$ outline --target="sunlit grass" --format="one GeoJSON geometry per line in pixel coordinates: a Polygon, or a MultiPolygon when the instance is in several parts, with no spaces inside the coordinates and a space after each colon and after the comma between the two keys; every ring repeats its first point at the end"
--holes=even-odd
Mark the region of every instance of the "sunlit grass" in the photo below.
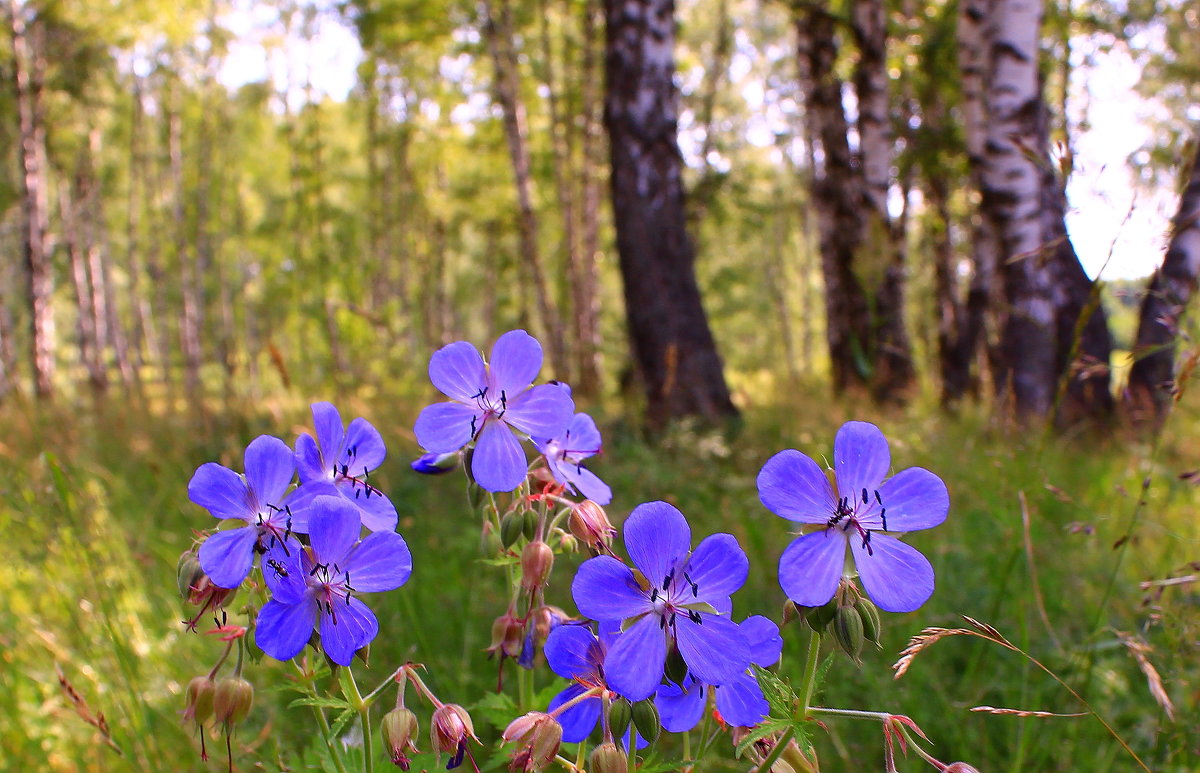
{"type": "MultiPolygon", "coordinates": [[[[886,617],[883,650],[866,652],[862,668],[836,657],[818,702],[826,706],[892,711],[912,716],[935,741],[934,754],[945,760],[964,759],[985,770],[1133,770],[1133,764],[1092,718],[1023,718],[969,713],[977,705],[1060,712],[1081,711],[1062,688],[1013,654],[980,641],[946,640],[922,655],[903,679],[893,683],[889,667],[909,637],[928,625],[958,626],[960,613],[988,622],[1059,674],[1092,703],[1154,770],[1192,770],[1196,745],[1197,584],[1140,588],[1139,583],[1197,572],[1187,564],[1200,558],[1195,487],[1179,475],[1200,467],[1197,410],[1185,400],[1157,447],[1116,432],[1104,437],[1048,437],[1033,431],[1007,431],[971,408],[953,418],[924,407],[891,413],[834,403],[821,390],[787,389],[774,406],[751,408],[740,426],[721,432],[681,424],[652,444],[622,415],[596,410],[607,436],[606,451],[594,467],[618,494],[610,513],[617,524],[640,501],[663,498],[680,506],[698,533],[722,529],[736,535],[752,558],[750,581],[735,599],[737,617],[760,611],[778,620],[784,599],[774,572],[791,525],[760,506],[753,480],[764,460],[783,447],[829,456],[836,427],[849,417],[877,421],[891,440],[894,468],[923,465],[943,476],[951,491],[951,516],[944,526],[909,538],[932,560],[940,580],[933,599],[918,613],[886,617]],[[1177,712],[1169,722],[1120,634],[1145,640],[1177,712]]],[[[199,416],[112,401],[83,409],[12,404],[0,410],[6,431],[0,446],[0,652],[6,676],[0,695],[0,745],[10,769],[105,770],[202,769],[196,737],[180,723],[183,685],[210,667],[221,647],[208,636],[184,634],[175,586],[175,558],[212,519],[186,500],[186,483],[197,464],[215,459],[239,469],[241,449],[255,434],[274,433],[290,441],[308,422],[306,401],[291,396],[199,416]],[[71,706],[57,680],[56,664],[95,714],[103,712],[119,755],[71,706]]],[[[409,428],[422,402],[416,395],[376,395],[343,403],[343,416],[368,415],[384,434],[392,454],[377,476],[400,512],[400,529],[414,551],[415,571],[408,586],[373,600],[383,633],[371,648],[371,683],[407,659],[427,663],[431,683],[448,698],[470,705],[495,685],[496,664],[485,657],[492,619],[504,611],[503,581],[496,569],[482,565],[478,521],[466,502],[461,474],[430,479],[410,474],[405,461],[416,453],[409,428]]],[[[284,709],[290,695],[271,689],[285,682],[288,669],[267,659],[248,672],[258,689],[258,704],[239,736],[239,765],[300,766],[299,754],[311,743],[307,713],[284,709]]],[[[873,769],[880,765],[882,737],[877,724],[838,720],[816,735],[825,770],[873,769]]],[[[559,561],[549,597],[572,612],[568,587],[577,559],[559,561]]],[[[804,637],[790,627],[781,674],[797,678],[804,637]]],[[[766,388],[753,376],[741,384],[747,396],[766,388]]],[[[546,671],[537,671],[538,690],[553,682],[546,671]]]]}

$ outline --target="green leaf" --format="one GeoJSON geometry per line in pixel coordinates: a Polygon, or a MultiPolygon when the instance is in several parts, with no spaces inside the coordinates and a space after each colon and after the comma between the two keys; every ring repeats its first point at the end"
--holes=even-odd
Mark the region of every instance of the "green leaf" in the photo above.
{"type": "Polygon", "coordinates": [[[303,706],[312,706],[320,708],[341,709],[346,709],[350,708],[350,704],[343,699],[324,697],[307,697],[295,699],[288,704],[288,708],[303,706]]]}
{"type": "Polygon", "coordinates": [[[738,744],[735,750],[735,756],[740,759],[747,749],[753,744],[761,739],[783,731],[792,726],[792,721],[788,719],[769,718],[750,730],[746,737],[738,744]]]}
{"type": "Polygon", "coordinates": [[[336,738],[340,735],[348,722],[356,716],[357,712],[352,708],[347,708],[332,723],[330,729],[331,740],[336,742],[336,738]]]}
{"type": "Polygon", "coordinates": [[[753,665],[755,676],[761,690],[770,707],[770,716],[777,718],[791,719],[800,701],[799,697],[791,687],[790,682],[759,666],[753,665]]]}
{"type": "Polygon", "coordinates": [[[499,729],[505,728],[518,714],[518,708],[511,695],[504,693],[489,693],[469,707],[469,711],[476,722],[483,721],[499,729]]]}

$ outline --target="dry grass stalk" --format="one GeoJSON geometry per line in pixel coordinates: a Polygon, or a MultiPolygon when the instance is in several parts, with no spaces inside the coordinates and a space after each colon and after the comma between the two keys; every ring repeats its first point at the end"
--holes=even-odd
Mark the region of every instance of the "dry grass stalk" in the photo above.
{"type": "Polygon", "coordinates": [[[1088,716],[1088,712],[1070,713],[1057,713],[1044,711],[1004,708],[993,707],[984,705],[973,707],[969,710],[973,712],[986,713],[996,715],[1007,715],[1021,717],[1028,717],[1049,718],[1058,717],[1067,718],[1088,716]]]}
{"type": "Polygon", "coordinates": [[[1175,712],[1173,703],[1169,695],[1166,691],[1161,677],[1155,666],[1149,661],[1148,654],[1153,649],[1142,640],[1129,634],[1118,631],[1117,635],[1120,641],[1133,656],[1147,680],[1149,690],[1152,696],[1172,722],[1175,720],[1175,712]]]}
{"type": "Polygon", "coordinates": [[[93,712],[86,701],[70,682],[58,663],[55,663],[55,669],[58,681],[65,695],[77,714],[82,720],[96,729],[107,744],[121,755],[121,750],[112,738],[109,726],[102,712],[93,712]]]}

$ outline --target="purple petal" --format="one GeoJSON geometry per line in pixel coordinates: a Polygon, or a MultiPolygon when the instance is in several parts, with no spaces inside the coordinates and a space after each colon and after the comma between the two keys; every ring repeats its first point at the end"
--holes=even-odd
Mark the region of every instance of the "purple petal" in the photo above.
{"type": "MultiPolygon", "coordinates": [[[[556,717],[562,727],[562,742],[577,743],[586,739],[595,728],[600,716],[601,702],[599,698],[592,698],[579,702],[556,717]]],[[[547,712],[551,712],[558,707],[584,693],[588,688],[578,684],[572,684],[555,696],[548,705],[547,712]]]]}
{"type": "Polygon", "coordinates": [[[693,729],[703,717],[705,702],[705,686],[690,677],[684,680],[684,686],[668,682],[658,686],[655,697],[655,705],[658,710],[663,730],[670,732],[687,732],[693,729]]]}
{"type": "Polygon", "coordinates": [[[378,624],[375,616],[369,608],[356,598],[351,597],[348,601],[345,597],[338,596],[333,599],[333,615],[327,612],[320,615],[321,646],[333,662],[343,666],[349,666],[356,651],[371,642],[378,633],[378,624]]]}
{"type": "Polygon", "coordinates": [[[473,424],[472,419],[478,420],[481,414],[474,406],[451,402],[444,402],[430,405],[423,409],[419,415],[414,426],[414,432],[418,444],[427,451],[438,453],[457,451],[471,441],[473,429],[478,430],[478,426],[473,424]]]}
{"type": "Polygon", "coordinates": [[[490,380],[492,388],[507,395],[510,399],[530,386],[541,368],[543,357],[541,345],[524,330],[511,330],[500,336],[494,344],[489,358],[490,380]]]}
{"type": "Polygon", "coordinates": [[[597,638],[586,625],[560,625],[549,633],[543,649],[549,667],[558,676],[569,679],[589,677],[597,672],[597,667],[602,661],[603,648],[597,638]]]}
{"type": "Polygon", "coordinates": [[[308,534],[308,524],[309,512],[315,499],[320,496],[340,496],[338,489],[333,483],[326,480],[314,480],[300,485],[287,499],[288,507],[292,515],[292,532],[303,534],[308,534]]]}
{"type": "Polygon", "coordinates": [[[477,440],[471,464],[472,478],[484,489],[495,492],[505,492],[515,490],[525,478],[527,469],[526,457],[520,443],[504,422],[492,420],[486,423],[477,440]]]}
{"type": "Polygon", "coordinates": [[[769,706],[754,676],[745,672],[740,674],[732,680],[724,683],[716,690],[716,706],[722,717],[728,724],[741,727],[754,727],[769,713],[769,706]]]}
{"type": "Polygon", "coordinates": [[[675,616],[676,638],[680,653],[687,664],[689,671],[696,679],[711,684],[719,684],[729,680],[750,666],[750,651],[744,636],[737,624],[727,618],[700,612],[701,624],[684,615],[675,616]]]}
{"type": "Polygon", "coordinates": [[[380,433],[366,419],[356,418],[350,424],[346,432],[343,464],[347,464],[349,474],[361,476],[367,471],[376,470],[386,458],[386,449],[380,433]]]}
{"type": "Polygon", "coordinates": [[[358,592],[380,592],[398,588],[408,580],[412,571],[412,557],[404,539],[395,531],[377,531],[364,538],[346,557],[342,567],[349,575],[349,584],[358,592]]]}
{"type": "Polygon", "coordinates": [[[191,501],[209,510],[212,515],[219,519],[232,519],[251,520],[255,514],[251,507],[248,489],[243,478],[233,471],[216,463],[210,462],[202,465],[197,469],[188,485],[188,496],[191,501]]]}
{"type": "Polygon", "coordinates": [[[346,564],[345,557],[359,537],[361,529],[361,522],[358,510],[354,505],[340,496],[320,496],[315,498],[308,512],[308,526],[311,545],[319,563],[337,564],[344,568],[346,564]]]}
{"type": "Polygon", "coordinates": [[[727,597],[743,586],[748,573],[749,561],[736,539],[731,534],[713,534],[703,539],[693,552],[687,563],[687,574],[698,589],[698,599],[706,601],[716,597],[727,597]]]}
{"type": "Polygon", "coordinates": [[[611,556],[597,556],[586,561],[579,567],[572,583],[572,594],[579,612],[589,618],[600,621],[620,621],[650,611],[651,605],[646,594],[638,586],[629,568],[611,556]]]}
{"type": "Polygon", "coordinates": [[[305,597],[308,587],[305,581],[307,570],[311,570],[311,560],[306,567],[302,558],[304,554],[301,546],[297,541],[289,539],[286,543],[277,543],[264,554],[261,567],[264,578],[271,593],[272,598],[284,604],[297,604],[305,597]]]}
{"type": "Polygon", "coordinates": [[[835,529],[824,529],[797,538],[786,548],[781,557],[779,567],[779,582],[788,597],[798,605],[814,607],[822,605],[831,599],[836,590],[845,565],[846,539],[842,533],[835,529]]]}
{"type": "Polygon", "coordinates": [[[625,546],[632,561],[651,584],[661,584],[687,554],[691,545],[690,527],[682,513],[675,507],[665,502],[657,501],[638,505],[623,524],[625,546]]]}
{"type": "Polygon", "coordinates": [[[948,491],[942,479],[922,467],[907,468],[885,482],[879,487],[889,531],[907,532],[930,528],[941,524],[947,516],[949,505],[948,491]]]}
{"type": "Polygon", "coordinates": [[[557,438],[563,433],[571,420],[574,410],[573,400],[561,387],[550,384],[537,386],[508,399],[507,408],[502,419],[522,433],[541,438],[557,438]]]}
{"type": "Polygon", "coordinates": [[[577,413],[569,424],[564,442],[565,447],[572,457],[579,459],[583,459],[600,452],[602,448],[602,439],[593,419],[587,413],[577,413]]]}
{"type": "Polygon", "coordinates": [[[604,670],[608,687],[634,702],[650,697],[655,691],[662,678],[666,652],[666,637],[660,626],[662,618],[657,615],[648,615],[618,637],[605,657],[604,670]]]}
{"type": "Polygon", "coordinates": [[[331,477],[331,469],[326,466],[320,451],[317,440],[307,433],[303,433],[297,437],[294,454],[298,474],[302,485],[311,481],[325,480],[331,477]]]}
{"type": "Polygon", "coordinates": [[[567,463],[558,465],[551,465],[551,469],[557,479],[568,484],[580,495],[602,506],[610,503],[612,495],[610,487],[588,469],[567,463]],[[561,478],[559,472],[555,467],[561,468],[561,478]]]}
{"type": "Polygon", "coordinates": [[[247,481],[254,492],[260,505],[279,504],[295,473],[295,459],[292,450],[280,439],[272,436],[264,435],[258,437],[249,444],[245,451],[244,461],[247,481]]]}
{"type": "Polygon", "coordinates": [[[741,629],[750,648],[751,662],[764,668],[775,664],[781,656],[783,643],[778,626],[771,620],[763,616],[757,615],[746,618],[740,623],[741,629]]]}
{"type": "Polygon", "coordinates": [[[332,464],[337,458],[343,446],[344,432],[344,426],[338,410],[330,402],[318,402],[311,405],[311,410],[320,450],[326,462],[332,464]]]}
{"type": "Polygon", "coordinates": [[[874,532],[871,537],[871,554],[863,547],[859,539],[850,538],[851,547],[862,584],[873,602],[882,610],[898,613],[915,611],[932,595],[934,587],[934,571],[928,560],[916,549],[895,538],[874,532]]]}
{"type": "Polygon", "coordinates": [[[868,501],[872,498],[871,494],[888,473],[890,466],[890,454],[887,441],[883,434],[874,424],[854,421],[843,424],[835,437],[834,460],[839,496],[848,498],[852,504],[861,500],[864,487],[868,492],[868,501]]]}
{"type": "Polygon", "coordinates": [[[394,505],[389,498],[374,488],[370,489],[370,494],[364,486],[357,484],[352,485],[347,481],[337,487],[340,495],[344,497],[358,509],[362,524],[366,528],[371,531],[382,531],[395,530],[398,520],[397,512],[394,505]]]}
{"type": "Polygon", "coordinates": [[[230,589],[237,588],[245,578],[252,567],[254,556],[253,548],[256,543],[258,534],[256,528],[247,526],[218,532],[207,538],[198,551],[198,559],[201,567],[215,585],[230,589]]]}
{"type": "Polygon", "coordinates": [[[766,508],[782,518],[807,523],[826,523],[836,509],[834,493],[828,477],[816,462],[806,455],[796,450],[784,450],[771,457],[759,472],[757,482],[760,500],[766,508]]]}
{"type": "Polygon", "coordinates": [[[458,341],[443,347],[431,356],[428,372],[430,379],[434,386],[447,396],[460,402],[473,404],[476,396],[486,384],[485,368],[482,355],[473,345],[465,341],[458,341]]]}
{"type": "Polygon", "coordinates": [[[300,653],[309,640],[313,631],[317,613],[315,604],[309,599],[301,603],[286,604],[276,600],[268,601],[258,615],[255,628],[255,640],[258,647],[268,655],[282,661],[287,661],[300,653]]]}

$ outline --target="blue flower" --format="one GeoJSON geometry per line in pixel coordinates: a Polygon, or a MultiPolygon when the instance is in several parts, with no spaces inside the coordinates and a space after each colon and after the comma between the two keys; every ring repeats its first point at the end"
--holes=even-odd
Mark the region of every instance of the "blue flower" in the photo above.
{"type": "Polygon", "coordinates": [[[572,583],[572,594],[581,614],[599,621],[620,621],[624,632],[610,649],[605,674],[609,687],[634,702],[651,696],[661,681],[669,646],[676,646],[691,674],[701,681],[718,685],[731,679],[750,665],[750,650],[738,626],[728,618],[731,607],[730,595],[743,585],[748,571],[748,560],[733,535],[712,534],[690,552],[691,532],[685,517],[675,507],[662,501],[638,505],[624,524],[625,544],[637,572],[611,556],[598,556],[583,562],[572,583]]]}
{"type": "Polygon", "coordinates": [[[379,432],[363,418],[356,418],[345,429],[338,410],[329,402],[318,402],[311,406],[317,437],[304,433],[298,437],[295,446],[296,465],[301,485],[292,497],[292,508],[298,523],[304,521],[315,497],[325,495],[339,495],[351,502],[359,511],[362,524],[371,531],[394,530],[397,523],[397,512],[392,502],[377,488],[369,483],[369,474],[381,465],[386,455],[386,450],[379,432]]]}
{"type": "Polygon", "coordinates": [[[840,428],[835,438],[834,461],[836,489],[823,469],[811,458],[795,450],[784,450],[768,460],[758,475],[758,489],[763,505],[780,517],[819,527],[795,540],[785,549],[779,564],[779,582],[793,602],[803,606],[821,606],[832,598],[843,576],[856,570],[868,595],[880,609],[893,612],[909,612],[917,609],[933,594],[934,574],[931,564],[916,549],[889,535],[934,527],[945,521],[949,506],[948,490],[939,477],[922,468],[908,468],[885,480],[890,467],[890,454],[886,438],[874,424],[850,421],[840,428]],[[853,568],[846,567],[847,546],[853,558],[853,568]]]}
{"type": "MultiPolygon", "coordinates": [[[[707,685],[690,675],[680,684],[668,682],[659,686],[655,700],[664,729],[670,732],[687,732],[696,726],[702,717],[705,704],[705,694],[708,689],[714,690],[717,710],[724,721],[733,726],[752,727],[758,724],[770,711],[753,671],[747,669],[721,685],[707,685]]],[[[751,616],[739,624],[751,650],[751,662],[762,667],[768,667],[778,661],[782,650],[782,641],[777,624],[762,616],[751,616]]]]}
{"type": "Polygon", "coordinates": [[[372,611],[352,594],[392,590],[404,584],[412,573],[411,554],[403,538],[394,531],[376,531],[359,541],[361,526],[358,509],[341,496],[322,496],[315,498],[309,515],[310,546],[286,554],[277,548],[269,552],[262,571],[273,596],[260,612],[256,624],[256,643],[267,654],[279,660],[288,660],[301,652],[315,628],[319,631],[321,645],[334,664],[349,665],[356,651],[370,643],[378,632],[378,623],[372,611]]]}
{"type": "Polygon", "coordinates": [[[189,500],[209,510],[215,518],[243,520],[246,526],[216,532],[201,545],[198,556],[201,567],[215,585],[224,588],[237,588],[252,568],[255,552],[261,553],[280,543],[293,550],[299,546],[291,533],[305,531],[304,524],[295,522],[284,500],[295,472],[295,465],[291,449],[279,438],[263,435],[252,441],[244,452],[244,476],[216,463],[205,463],[197,469],[188,486],[189,500]]]}
{"type": "Polygon", "coordinates": [[[494,344],[488,364],[474,346],[464,341],[452,343],[435,352],[430,361],[429,375],[433,385],[453,400],[427,406],[419,415],[414,428],[417,441],[429,453],[447,453],[458,450],[472,442],[476,443],[471,463],[471,476],[482,488],[495,492],[515,490],[525,478],[527,466],[524,452],[513,431],[538,437],[556,437],[566,428],[575,409],[569,391],[556,384],[530,387],[542,365],[541,345],[523,330],[513,330],[502,335],[494,344]]]}
{"type": "Polygon", "coordinates": [[[445,453],[425,453],[410,463],[411,469],[416,472],[428,475],[440,475],[451,471],[458,465],[461,455],[458,451],[445,453]]]}
{"type": "MultiPolygon", "coordinates": [[[[544,650],[550,669],[558,676],[575,681],[551,699],[546,712],[551,714],[559,707],[595,687],[607,687],[605,679],[605,666],[607,655],[615,640],[620,638],[619,626],[615,623],[601,624],[599,637],[593,633],[589,625],[563,624],[556,627],[547,638],[544,650]]],[[[602,699],[596,697],[585,699],[556,716],[563,730],[562,741],[574,743],[584,741],[596,727],[602,708],[602,699]]],[[[637,733],[636,738],[637,749],[642,749],[650,743],[637,733]]],[[[629,732],[621,741],[628,748],[629,732]]],[[[635,732],[631,725],[630,732],[635,732]]]]}
{"type": "Polygon", "coordinates": [[[600,434],[593,419],[583,412],[574,416],[566,430],[560,435],[552,439],[533,438],[534,446],[544,455],[549,469],[556,481],[566,486],[575,493],[602,505],[608,505],[611,500],[611,488],[584,466],[582,461],[600,452],[602,443],[600,434]]]}

